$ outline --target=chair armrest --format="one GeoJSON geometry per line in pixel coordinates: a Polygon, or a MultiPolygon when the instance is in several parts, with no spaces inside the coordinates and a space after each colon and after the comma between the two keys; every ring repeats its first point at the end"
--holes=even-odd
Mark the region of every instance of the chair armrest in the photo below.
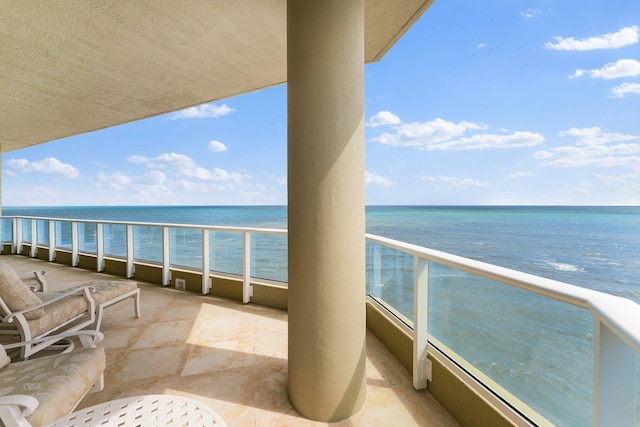
{"type": "Polygon", "coordinates": [[[48,273],[44,270],[35,270],[20,275],[20,279],[34,292],[48,292],[47,282],[44,276],[48,273]]]}
{"type": "Polygon", "coordinates": [[[78,294],[76,293],[82,292],[86,299],[94,306],[94,301],[91,295],[90,290],[94,289],[94,287],[90,285],[84,285],[83,287],[76,288],[71,291],[66,292],[62,292],[58,294],[54,297],[42,303],[24,310],[13,312],[7,315],[3,318],[3,322],[10,323],[12,322],[14,317],[18,316],[36,309],[44,307],[71,295],[78,294]]]}
{"type": "Polygon", "coordinates": [[[101,332],[93,330],[78,330],[80,331],[65,332],[58,334],[49,336],[41,337],[30,340],[19,342],[3,344],[4,349],[9,349],[18,348],[26,345],[35,344],[42,342],[49,341],[57,341],[63,339],[75,337],[83,337],[81,336],[93,337],[93,343],[96,344],[101,342],[104,338],[104,334],[101,332]]]}
{"type": "Polygon", "coordinates": [[[25,417],[29,416],[35,411],[39,404],[38,400],[32,396],[24,395],[8,395],[0,397],[0,406],[18,406],[24,408],[22,411],[22,415],[25,417]]]}

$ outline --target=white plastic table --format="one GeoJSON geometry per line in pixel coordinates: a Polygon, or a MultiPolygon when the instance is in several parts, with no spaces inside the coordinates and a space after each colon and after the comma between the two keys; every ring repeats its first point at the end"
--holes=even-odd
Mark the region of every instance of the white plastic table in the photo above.
{"type": "Polygon", "coordinates": [[[206,405],[193,399],[172,395],[145,395],[115,400],[85,408],[74,412],[65,417],[44,425],[43,427],[82,427],[93,426],[124,427],[163,427],[167,426],[192,427],[205,427],[209,426],[226,427],[226,424],[219,415],[206,405]]]}

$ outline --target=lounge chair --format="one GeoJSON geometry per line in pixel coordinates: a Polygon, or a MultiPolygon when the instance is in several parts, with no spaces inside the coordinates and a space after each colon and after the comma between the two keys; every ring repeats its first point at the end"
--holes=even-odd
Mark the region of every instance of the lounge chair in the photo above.
{"type": "MultiPolygon", "coordinates": [[[[135,281],[129,280],[96,280],[84,284],[78,287],[67,289],[67,292],[82,288],[87,285],[95,302],[96,310],[96,321],[94,329],[99,331],[101,327],[105,308],[109,306],[132,297],[134,304],[134,313],[137,318],[141,317],[140,300],[140,291],[135,281]]],[[[21,280],[33,291],[38,295],[44,294],[48,294],[48,286],[46,278],[47,272],[42,270],[36,270],[20,276],[21,280]]]]}
{"type": "Polygon", "coordinates": [[[56,420],[69,414],[87,393],[102,390],[104,385],[103,375],[106,365],[105,351],[96,345],[104,337],[101,333],[94,331],[77,331],[28,341],[0,346],[0,418],[6,427],[24,427],[39,426],[56,420]],[[28,345],[35,345],[43,341],[57,341],[63,339],[71,339],[75,337],[81,338],[84,348],[67,353],[61,353],[45,357],[39,357],[19,362],[12,362],[5,351],[28,345]]]}
{"type": "Polygon", "coordinates": [[[20,358],[25,359],[38,352],[54,344],[51,340],[34,341],[35,339],[58,333],[76,331],[86,328],[95,323],[96,304],[87,285],[63,293],[47,294],[37,294],[31,291],[22,281],[16,272],[7,264],[0,261],[0,339],[2,343],[21,342],[28,343],[19,347],[20,358]]]}

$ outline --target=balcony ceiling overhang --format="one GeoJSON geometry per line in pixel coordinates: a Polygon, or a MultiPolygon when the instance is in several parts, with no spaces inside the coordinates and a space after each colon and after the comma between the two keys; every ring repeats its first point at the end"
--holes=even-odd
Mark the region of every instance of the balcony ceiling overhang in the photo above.
{"type": "MultiPolygon", "coordinates": [[[[0,145],[5,152],[69,136],[97,130],[276,85],[286,83],[286,0],[183,0],[152,0],[89,2],[83,0],[32,2],[0,0],[0,145]]],[[[378,61],[431,4],[434,0],[365,0],[365,62],[378,61]]]]}

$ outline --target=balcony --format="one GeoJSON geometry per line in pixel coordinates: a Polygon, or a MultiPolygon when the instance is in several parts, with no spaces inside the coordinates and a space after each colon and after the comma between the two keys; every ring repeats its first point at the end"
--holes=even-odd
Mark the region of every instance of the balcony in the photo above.
{"type": "MultiPolygon", "coordinates": [[[[142,317],[136,320],[130,301],[124,301],[106,309],[103,327],[105,338],[102,344],[107,354],[104,391],[87,396],[81,403],[82,407],[117,398],[149,393],[185,395],[206,402],[222,416],[229,426],[323,425],[319,423],[313,423],[298,415],[290,405],[287,393],[287,313],[281,310],[140,282],[142,317]]],[[[428,392],[416,391],[411,384],[411,375],[371,332],[367,332],[367,402],[365,408],[343,425],[458,426],[456,422],[428,392]]],[[[20,273],[41,269],[48,270],[47,280],[55,291],[91,280],[104,279],[108,275],[16,255],[3,255],[2,259],[20,273]]]]}

